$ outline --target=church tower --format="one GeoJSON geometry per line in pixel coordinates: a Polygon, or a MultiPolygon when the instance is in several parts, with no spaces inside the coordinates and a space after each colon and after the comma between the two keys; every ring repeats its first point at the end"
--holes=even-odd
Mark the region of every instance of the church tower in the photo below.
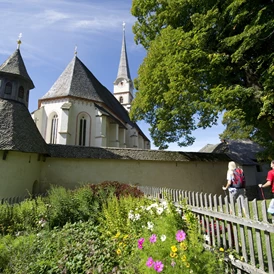
{"type": "Polygon", "coordinates": [[[0,67],[0,98],[17,101],[23,104],[28,108],[29,94],[29,90],[33,89],[34,85],[27,71],[20,52],[21,36],[20,34],[17,43],[18,45],[16,50],[0,67]]]}
{"type": "Polygon", "coordinates": [[[133,89],[134,89],[130,74],[128,61],[126,48],[125,35],[125,23],[123,23],[123,31],[122,46],[120,60],[117,77],[115,81],[114,82],[114,95],[121,105],[123,105],[126,110],[129,111],[131,107],[131,103],[133,99],[133,89]]]}

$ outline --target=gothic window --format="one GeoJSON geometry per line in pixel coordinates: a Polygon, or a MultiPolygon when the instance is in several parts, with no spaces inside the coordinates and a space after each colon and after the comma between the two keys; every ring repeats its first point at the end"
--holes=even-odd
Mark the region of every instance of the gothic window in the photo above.
{"type": "Polygon", "coordinates": [[[119,98],[119,101],[122,105],[123,101],[123,97],[122,96],[119,98]]]}
{"type": "Polygon", "coordinates": [[[52,144],[56,144],[57,142],[57,138],[58,122],[58,115],[55,114],[52,119],[51,122],[51,127],[50,142],[52,144]]]}
{"type": "Polygon", "coordinates": [[[79,134],[79,145],[81,146],[85,146],[86,144],[86,133],[87,125],[87,121],[83,115],[80,119],[79,134]]]}
{"type": "Polygon", "coordinates": [[[20,98],[24,98],[24,90],[23,86],[20,86],[18,92],[18,97],[20,98]]]}
{"type": "Polygon", "coordinates": [[[12,83],[8,82],[7,82],[5,86],[5,94],[11,94],[12,92],[12,83]]]}

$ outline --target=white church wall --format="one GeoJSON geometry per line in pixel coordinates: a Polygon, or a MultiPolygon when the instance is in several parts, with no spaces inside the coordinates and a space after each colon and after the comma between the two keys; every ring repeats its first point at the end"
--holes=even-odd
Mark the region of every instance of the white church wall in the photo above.
{"type": "Polygon", "coordinates": [[[166,187],[217,194],[223,194],[221,187],[225,184],[226,180],[227,162],[179,162],[145,161],[126,160],[80,159],[47,158],[46,162],[42,164],[41,179],[45,188],[51,184],[56,184],[61,185],[67,188],[73,188],[84,183],[100,183],[107,180],[112,181],[117,181],[124,183],[152,186],[166,187]]]}
{"type": "Polygon", "coordinates": [[[4,151],[0,151],[0,162],[1,160],[0,169],[0,199],[4,198],[15,197],[22,197],[26,195],[32,194],[33,185],[37,182],[39,183],[40,173],[42,160],[38,160],[38,154],[32,153],[25,153],[21,152],[9,151],[4,161],[3,158],[4,151]]]}

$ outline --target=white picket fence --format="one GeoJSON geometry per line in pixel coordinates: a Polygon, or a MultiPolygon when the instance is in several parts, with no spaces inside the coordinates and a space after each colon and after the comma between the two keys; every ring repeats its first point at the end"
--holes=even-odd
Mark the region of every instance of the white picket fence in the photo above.
{"type": "Polygon", "coordinates": [[[230,204],[227,195],[226,197],[208,194],[166,188],[145,186],[137,186],[147,196],[155,198],[160,198],[169,197],[177,206],[181,206],[180,201],[185,200],[188,206],[197,217],[200,225],[200,233],[205,235],[205,244],[210,248],[224,248],[224,250],[236,251],[241,259],[231,259],[227,256],[226,260],[232,265],[234,273],[274,274],[273,252],[272,245],[274,242],[274,219],[271,215],[267,213],[267,204],[266,200],[260,201],[254,200],[249,203],[246,198],[244,204],[244,211],[240,204],[240,200],[237,200],[236,204],[230,204]]]}

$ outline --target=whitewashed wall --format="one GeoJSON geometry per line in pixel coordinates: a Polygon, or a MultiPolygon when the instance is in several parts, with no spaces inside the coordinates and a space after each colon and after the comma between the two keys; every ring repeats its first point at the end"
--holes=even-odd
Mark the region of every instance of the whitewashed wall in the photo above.
{"type": "Polygon", "coordinates": [[[69,188],[73,188],[82,183],[100,183],[104,181],[117,181],[124,183],[152,186],[168,187],[203,192],[221,194],[223,193],[221,187],[225,184],[226,180],[227,162],[175,162],[153,161],[117,160],[70,159],[52,158],[48,158],[42,165],[41,176],[41,182],[44,188],[48,187],[51,184],[57,184],[69,188]]]}
{"type": "Polygon", "coordinates": [[[30,192],[32,195],[33,187],[36,180],[38,184],[38,191],[39,189],[39,184],[41,167],[42,159],[38,160],[38,154],[32,153],[25,153],[10,151],[8,153],[5,160],[3,158],[4,151],[0,151],[0,199],[2,198],[22,196],[28,195],[30,192]]]}

